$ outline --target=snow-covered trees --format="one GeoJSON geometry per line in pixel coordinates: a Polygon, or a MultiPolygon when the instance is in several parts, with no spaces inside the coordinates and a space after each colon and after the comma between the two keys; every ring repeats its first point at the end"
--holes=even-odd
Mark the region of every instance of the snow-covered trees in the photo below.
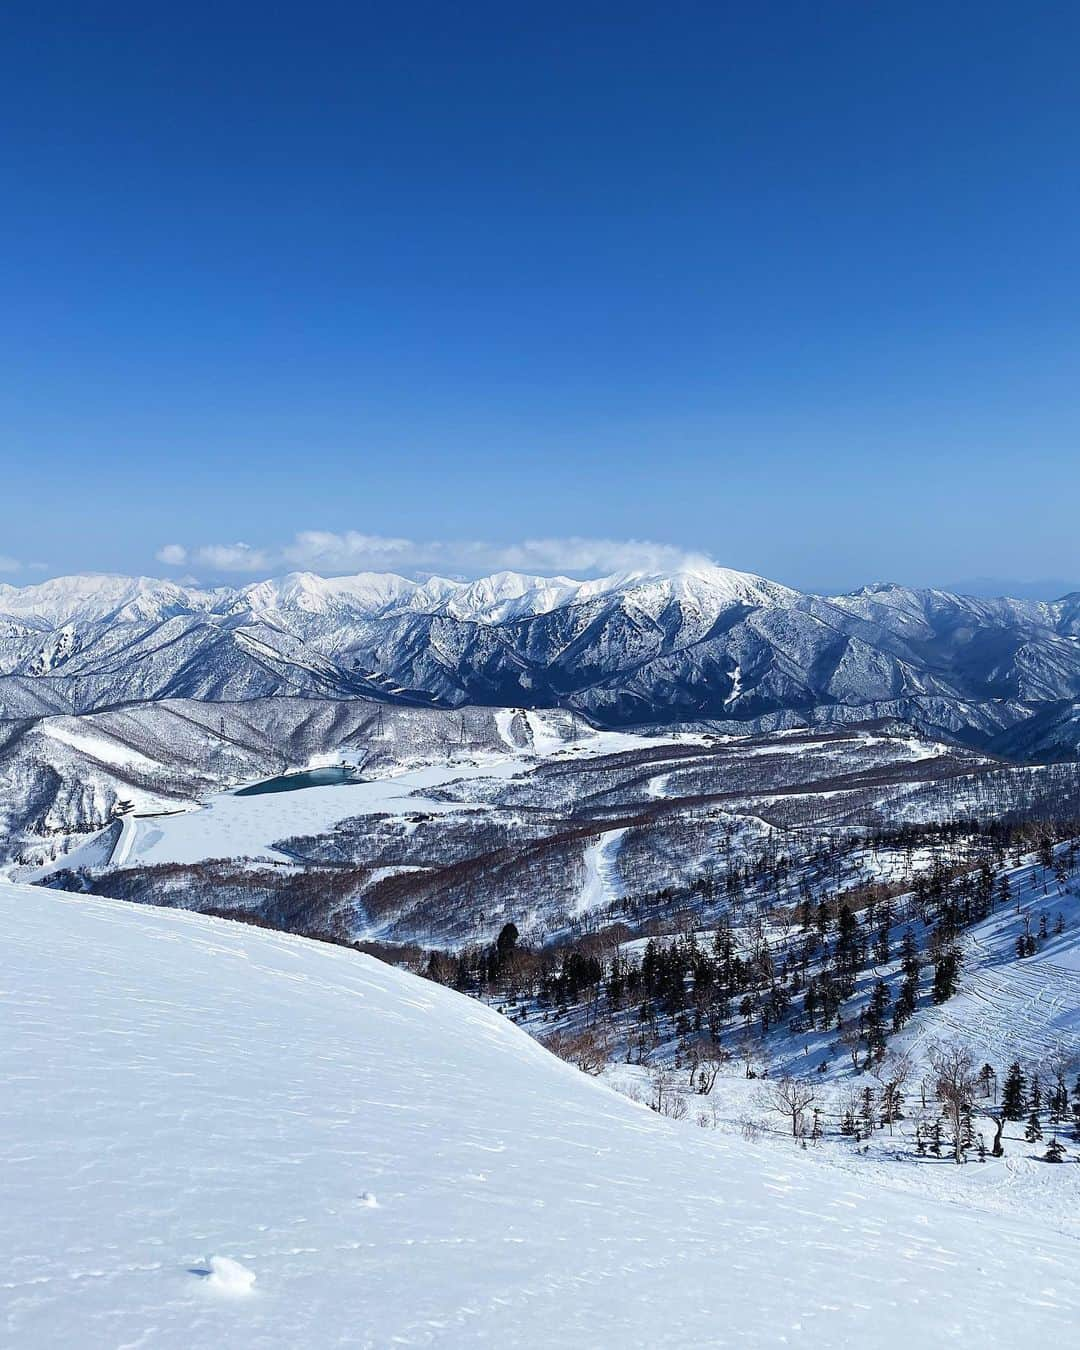
{"type": "Polygon", "coordinates": [[[558,1031],[549,1035],[543,1042],[551,1052],[589,1074],[595,1076],[601,1073],[611,1058],[611,1046],[610,1039],[605,1030],[595,1025],[574,1031],[558,1031]]]}

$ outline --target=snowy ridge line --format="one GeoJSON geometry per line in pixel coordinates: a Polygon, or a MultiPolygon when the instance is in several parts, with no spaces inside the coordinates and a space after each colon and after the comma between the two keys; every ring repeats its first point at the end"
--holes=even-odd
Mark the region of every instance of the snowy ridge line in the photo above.
{"type": "Polygon", "coordinates": [[[435,578],[420,583],[386,573],[330,578],[300,572],[234,589],[186,587],[167,581],[109,576],[63,578],[23,588],[0,586],[0,618],[8,617],[0,652],[0,717],[19,719],[57,712],[87,712],[130,702],[185,697],[212,701],[302,695],[348,700],[370,698],[417,707],[502,706],[571,707],[599,726],[707,722],[750,733],[890,718],[910,723],[935,739],[954,737],[1018,759],[1076,758],[1080,749],[1080,594],[1048,604],[968,597],[885,585],[833,597],[806,595],[758,576],[704,564],[664,574],[631,573],[586,581],[502,572],[472,583],[435,578]]]}
{"type": "Polygon", "coordinates": [[[664,604],[672,587],[679,593],[708,596],[721,605],[741,604],[755,606],[788,602],[798,599],[798,591],[758,576],[712,565],[688,566],[674,573],[626,572],[588,581],[502,571],[472,582],[435,577],[419,583],[393,573],[363,573],[352,576],[324,577],[311,572],[296,572],[233,589],[222,587],[208,590],[150,578],[102,574],[74,575],[19,587],[0,583],[0,613],[54,625],[111,617],[126,620],[185,611],[232,616],[240,613],[300,609],[311,613],[333,608],[378,614],[405,612],[442,613],[462,621],[497,623],[627,591],[641,592],[644,603],[664,604]]]}

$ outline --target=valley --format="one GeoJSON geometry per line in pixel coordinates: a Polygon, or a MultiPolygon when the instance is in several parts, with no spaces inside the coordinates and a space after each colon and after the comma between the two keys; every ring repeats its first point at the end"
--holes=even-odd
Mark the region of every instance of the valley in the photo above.
{"type": "MultiPolygon", "coordinates": [[[[666,1258],[692,1270],[699,1236],[675,1237],[671,1168],[681,1168],[715,1254],[717,1206],[733,1205],[731,1243],[764,1213],[790,1215],[808,1279],[827,1281],[811,1253],[849,1208],[864,1215],[838,1246],[826,1240],[827,1265],[853,1279],[843,1248],[880,1250],[881,1271],[898,1261],[879,1216],[939,1213],[1021,1226],[1032,1251],[1072,1251],[1080,1170],[1080,765],[1070,754],[1070,608],[875,594],[827,602],[858,625],[829,654],[799,644],[826,604],[739,574],[612,584],[499,577],[468,587],[372,578],[295,579],[197,596],[102,578],[96,588],[52,586],[53,609],[16,612],[27,654],[0,682],[40,706],[0,721],[0,897],[23,922],[59,914],[108,967],[133,943],[141,962],[196,946],[177,966],[209,1007],[201,951],[229,971],[219,996],[249,1010],[262,1038],[275,1021],[240,971],[253,958],[281,997],[294,968],[316,1002],[301,1015],[290,1001],[290,1044],[339,1028],[325,1068],[272,1105],[308,1116],[311,1091],[335,1125],[318,1146],[330,1159],[359,1124],[337,1075],[371,1075],[371,1110],[437,1112],[425,1126],[454,1167],[412,1177],[425,1199],[411,1221],[430,1226],[432,1197],[461,1188],[480,1223],[495,1222],[466,1156],[518,1147],[461,1122],[462,1090],[492,1102],[555,1091],[527,1151],[549,1182],[562,1227],[591,1252],[597,1287],[648,1271],[611,1231],[576,1227],[582,1187],[618,1217],[627,1174],[598,1160],[647,1140],[637,1173],[659,1188],[666,1258]],[[383,1026],[420,1018],[403,1042],[375,1036],[364,1068],[352,1051],[338,982],[377,1000],[383,1026]],[[469,1053],[436,1072],[413,1042],[446,1015],[448,1034],[469,1053]],[[558,1161],[595,1108],[595,1146],[579,1171],[558,1161]],[[728,677],[687,672],[734,641],[742,654],[728,677]],[[485,1076],[483,1046],[521,1060],[521,1081],[485,1076]],[[551,634],[581,678],[554,692],[551,634]],[[904,697],[878,698],[874,678],[903,664],[904,697]],[[745,625],[789,642],[752,655],[745,625]],[[1023,651],[1000,633],[1036,625],[1045,635],[1023,651]],[[1051,653],[1059,684],[1024,683],[1051,653]],[[632,685],[648,715],[628,721],[632,685]],[[396,1073],[431,1087],[398,1092],[396,1073]],[[997,665],[972,679],[976,653],[997,665]],[[401,668],[402,640],[422,663],[401,668]],[[513,681],[499,664],[516,649],[513,681]],[[962,1086],[949,1098],[946,1065],[962,1086]]],[[[178,1271],[135,1260],[124,1278],[159,1280],[176,1344],[193,1323],[208,1337],[220,1312],[183,1281],[216,1279],[213,1262],[178,1271]]],[[[423,1341],[425,1327],[486,1325],[474,1301],[450,1307],[453,1264],[435,1253],[423,1319],[402,1324],[380,1303],[379,1333],[423,1341]]],[[[292,1220],[277,1216],[270,1246],[250,1237],[236,1260],[317,1299],[292,1220]]],[[[800,1286],[790,1312],[846,1336],[862,1324],[831,1294],[818,1306],[800,1286]]],[[[319,1211],[319,1257],[350,1280],[353,1229],[319,1211]]],[[[414,1166],[385,1137],[372,1184],[407,1205],[391,1177],[414,1166]]],[[[499,1239],[552,1259],[552,1235],[542,1224],[499,1239]]],[[[720,1313],[710,1304],[664,1326],[701,1339],[720,1313]]],[[[122,1014],[103,987],[74,982],[114,1028],[122,1014]]],[[[631,1340],[667,1338],[635,1303],[631,1340]]],[[[163,1208],[182,1225],[203,1188],[163,1208]]],[[[136,1003],[151,1001],[137,967],[125,986],[136,1003]]],[[[919,1298],[930,1297],[928,1253],[919,1248],[919,1298]]],[[[14,1318],[40,1306],[27,1276],[14,1318]]],[[[235,1157],[236,1138],[209,1123],[223,1156],[235,1157]]],[[[966,1227],[946,1264],[978,1248],[966,1227]]],[[[147,1140],[172,1137],[139,1109],[147,1140]]],[[[1058,1286],[1037,1305],[1055,1326],[1058,1286]]],[[[40,961],[64,960],[64,937],[40,961]]],[[[470,1218],[463,1245],[482,1245],[470,1218]]],[[[756,1313],[738,1343],[754,1344],[756,1313]]]]}
{"type": "MultiPolygon", "coordinates": [[[[11,875],[135,899],[241,912],[264,918],[289,910],[288,928],[354,940],[456,947],[492,939],[508,920],[539,945],[622,921],[639,927],[686,905],[712,914],[728,903],[723,878],[730,869],[764,855],[790,878],[802,875],[803,859],[825,849],[836,856],[847,886],[890,878],[899,868],[899,850],[860,851],[850,840],[861,831],[923,823],[992,807],[1000,814],[1050,798],[1059,804],[1077,777],[1060,765],[1018,770],[968,748],[929,741],[896,724],[735,738],[700,730],[633,733],[596,730],[565,712],[470,710],[471,714],[352,706],[349,724],[320,704],[291,706],[296,741],[324,728],[348,737],[320,755],[352,766],[345,781],[268,794],[252,783],[165,805],[152,777],[114,782],[131,808],[40,865],[14,864],[11,875]]],[[[148,712],[158,727],[165,711],[186,731],[196,713],[157,704],[148,712]]],[[[189,754],[205,776],[207,738],[226,739],[212,725],[189,754]]],[[[162,759],[158,780],[177,782],[177,758],[162,759]]],[[[233,758],[244,734],[238,725],[228,733],[233,758]]],[[[245,704],[242,717],[253,726],[260,707],[245,704]]],[[[285,711],[274,702],[267,709],[283,727],[285,711]]],[[[130,738],[136,715],[127,711],[123,727],[130,738]]],[[[85,763],[78,778],[85,787],[91,770],[85,763]]]]}

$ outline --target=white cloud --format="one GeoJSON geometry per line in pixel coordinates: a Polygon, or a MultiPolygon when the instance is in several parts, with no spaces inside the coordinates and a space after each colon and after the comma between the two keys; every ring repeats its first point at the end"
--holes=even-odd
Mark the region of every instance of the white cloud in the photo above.
{"type": "Polygon", "coordinates": [[[353,571],[438,571],[477,575],[502,569],[546,574],[564,572],[572,574],[626,572],[662,572],[710,561],[702,554],[647,540],[616,540],[579,537],[531,539],[508,544],[477,540],[416,540],[363,533],[310,530],[298,532],[288,544],[280,547],[254,547],[245,543],[204,545],[192,547],[168,543],[157,552],[157,560],[172,566],[199,566],[217,572],[272,572],[291,569],[308,569],[333,573],[353,571]]]}
{"type": "Polygon", "coordinates": [[[673,546],[646,540],[618,540],[578,537],[527,540],[520,544],[499,549],[501,565],[519,570],[549,571],[553,570],[614,572],[631,571],[671,571],[680,567],[710,562],[706,556],[673,546]]]}
{"type": "Polygon", "coordinates": [[[273,553],[252,547],[242,542],[231,544],[205,545],[190,549],[177,543],[163,545],[155,554],[157,561],[172,566],[200,565],[219,572],[253,572],[273,570],[277,564],[273,553]]]}
{"type": "Polygon", "coordinates": [[[255,572],[265,571],[274,567],[273,554],[241,542],[231,544],[202,546],[188,554],[188,561],[222,571],[255,572]]]}
{"type": "Polygon", "coordinates": [[[49,570],[48,565],[37,561],[25,563],[9,555],[0,554],[0,573],[17,573],[25,571],[40,573],[49,570]]]}
{"type": "Polygon", "coordinates": [[[394,565],[409,566],[419,565],[414,560],[422,548],[409,539],[378,536],[351,531],[344,534],[313,530],[299,532],[290,544],[281,551],[283,560],[294,567],[314,567],[347,568],[355,566],[365,568],[394,565]]]}

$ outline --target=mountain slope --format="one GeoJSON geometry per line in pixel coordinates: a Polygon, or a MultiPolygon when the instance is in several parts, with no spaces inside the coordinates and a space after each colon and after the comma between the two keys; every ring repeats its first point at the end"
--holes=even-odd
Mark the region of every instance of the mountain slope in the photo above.
{"type": "Polygon", "coordinates": [[[24,588],[0,587],[0,719],[95,710],[133,701],[175,698],[230,700],[292,695],[341,699],[372,697],[419,706],[487,705],[571,708],[607,726],[703,720],[731,722],[753,731],[889,717],[905,718],[930,735],[945,732],[978,744],[1010,736],[1045,759],[1076,751],[1067,727],[1026,735],[1022,728],[1049,706],[1080,701],[1080,601],[1075,595],[1050,603],[982,599],[881,584],[838,598],[810,596],[750,574],[702,564],[666,575],[630,574],[585,581],[502,572],[467,584],[434,577],[422,583],[389,574],[326,578],[303,572],[230,590],[201,590],[141,578],[75,577],[24,588]]]}
{"type": "Polygon", "coordinates": [[[584,1078],[491,1011],[352,952],[190,915],[2,886],[4,966],[0,1148],[7,1195],[0,1216],[5,1264],[0,1306],[9,1342],[23,1347],[149,1345],[157,1347],[460,1345],[782,1345],[804,1336],[829,1346],[947,1345],[962,1337],[988,1347],[1070,1339],[1080,1310],[1074,1275],[1078,1243],[1046,1228],[973,1212],[852,1182],[800,1153],[786,1154],[668,1123],[584,1078]]]}

